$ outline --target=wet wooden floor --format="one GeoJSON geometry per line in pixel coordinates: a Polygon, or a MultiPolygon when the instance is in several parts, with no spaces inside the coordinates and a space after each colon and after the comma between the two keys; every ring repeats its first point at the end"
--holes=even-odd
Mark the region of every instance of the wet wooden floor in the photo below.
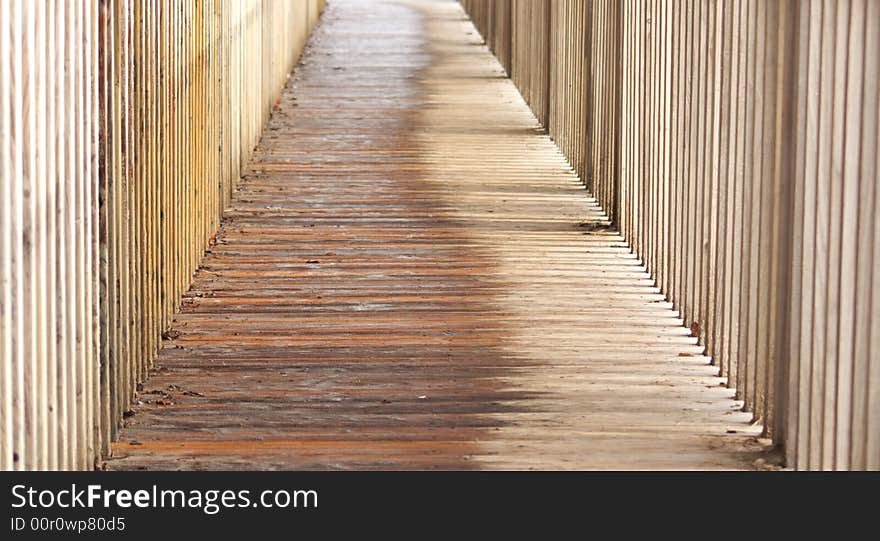
{"type": "Polygon", "coordinates": [[[274,114],[214,246],[207,255],[157,361],[157,369],[144,386],[106,465],[112,469],[399,469],[546,468],[684,469],[750,467],[760,452],[754,429],[699,347],[618,234],[602,226],[604,216],[547,137],[455,2],[334,1],[274,114]]]}

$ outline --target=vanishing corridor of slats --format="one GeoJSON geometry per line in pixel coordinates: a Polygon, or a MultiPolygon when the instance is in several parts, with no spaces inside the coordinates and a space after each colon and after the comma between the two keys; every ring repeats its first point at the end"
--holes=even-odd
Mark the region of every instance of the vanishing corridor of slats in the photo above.
{"type": "Polygon", "coordinates": [[[764,452],[749,419],[658,288],[549,138],[455,2],[339,0],[329,3],[322,22],[270,121],[220,228],[171,327],[154,371],[139,393],[106,467],[114,468],[741,468],[763,463],[764,452]]]}

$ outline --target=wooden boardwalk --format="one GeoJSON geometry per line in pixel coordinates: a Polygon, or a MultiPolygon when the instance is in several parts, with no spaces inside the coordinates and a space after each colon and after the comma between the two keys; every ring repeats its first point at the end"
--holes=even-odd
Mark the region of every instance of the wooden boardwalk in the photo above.
{"type": "Polygon", "coordinates": [[[616,468],[637,469],[748,468],[762,455],[753,426],[698,345],[618,234],[605,228],[602,213],[547,136],[455,2],[364,2],[336,0],[328,5],[323,22],[273,116],[211,251],[207,254],[160,353],[155,371],[145,384],[106,465],[110,469],[616,468]]]}

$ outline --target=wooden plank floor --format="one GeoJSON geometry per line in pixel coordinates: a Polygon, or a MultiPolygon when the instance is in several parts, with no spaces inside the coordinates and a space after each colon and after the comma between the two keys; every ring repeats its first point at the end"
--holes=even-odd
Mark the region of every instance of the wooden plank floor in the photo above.
{"type": "Polygon", "coordinates": [[[151,379],[145,384],[108,461],[110,469],[491,468],[745,468],[762,455],[755,428],[672,309],[619,236],[602,225],[603,214],[539,126],[455,2],[334,0],[269,124],[246,178],[164,344],[151,379]]]}

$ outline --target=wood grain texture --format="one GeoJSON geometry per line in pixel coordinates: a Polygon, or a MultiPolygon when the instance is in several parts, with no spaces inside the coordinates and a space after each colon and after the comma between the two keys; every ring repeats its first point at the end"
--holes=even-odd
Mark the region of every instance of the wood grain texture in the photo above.
{"type": "Polygon", "coordinates": [[[748,467],[763,452],[749,419],[637,258],[578,179],[455,2],[330,2],[322,24],[273,115],[211,247],[173,322],[153,373],[139,393],[106,467],[113,469],[576,468],[690,469],[748,467]]]}

